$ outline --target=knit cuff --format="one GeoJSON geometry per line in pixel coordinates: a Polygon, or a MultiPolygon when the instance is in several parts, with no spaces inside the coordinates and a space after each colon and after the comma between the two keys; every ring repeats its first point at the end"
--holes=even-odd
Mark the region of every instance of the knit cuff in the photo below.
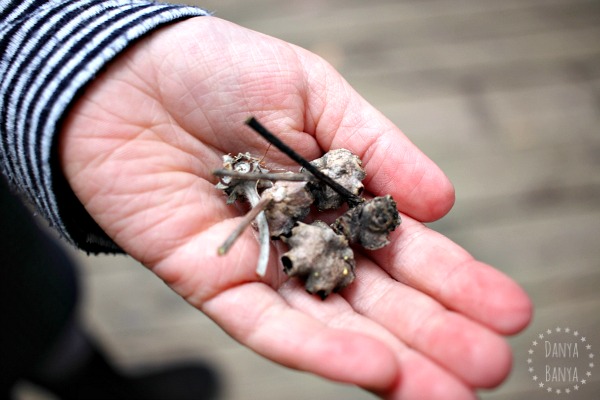
{"type": "Polygon", "coordinates": [[[63,121],[70,107],[86,86],[105,65],[138,39],[161,26],[190,17],[209,15],[206,11],[195,7],[157,3],[146,1],[114,0],[110,1],[86,0],[73,1],[55,0],[40,4],[39,0],[16,0],[0,6],[0,114],[0,164],[3,172],[13,186],[30,200],[42,215],[65,239],[88,252],[119,251],[117,247],[95,222],[74,195],[61,172],[56,151],[57,136],[63,121]]]}

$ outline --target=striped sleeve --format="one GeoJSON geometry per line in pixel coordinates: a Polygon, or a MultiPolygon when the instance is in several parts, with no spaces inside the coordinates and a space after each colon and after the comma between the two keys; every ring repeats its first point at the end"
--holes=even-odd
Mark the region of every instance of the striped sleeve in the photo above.
{"type": "Polygon", "coordinates": [[[133,42],[145,34],[166,24],[189,17],[208,15],[199,8],[139,0],[0,0],[0,168],[12,187],[33,203],[38,212],[68,241],[89,252],[118,251],[115,245],[97,225],[77,200],[60,172],[56,152],[56,137],[68,109],[82,90],[106,64],[133,42]]]}

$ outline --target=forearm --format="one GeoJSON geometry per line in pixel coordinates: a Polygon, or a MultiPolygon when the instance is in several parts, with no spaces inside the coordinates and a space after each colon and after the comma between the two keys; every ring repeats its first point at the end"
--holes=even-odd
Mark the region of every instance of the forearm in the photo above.
{"type": "Polygon", "coordinates": [[[87,251],[111,251],[117,248],[92,219],[71,191],[60,170],[57,153],[57,136],[65,116],[78,96],[101,69],[138,38],[166,24],[189,17],[207,15],[205,11],[197,8],[155,3],[147,1],[107,0],[53,1],[41,2],[37,0],[4,1],[0,7],[0,135],[0,169],[14,188],[30,200],[41,214],[69,241],[87,251]]]}

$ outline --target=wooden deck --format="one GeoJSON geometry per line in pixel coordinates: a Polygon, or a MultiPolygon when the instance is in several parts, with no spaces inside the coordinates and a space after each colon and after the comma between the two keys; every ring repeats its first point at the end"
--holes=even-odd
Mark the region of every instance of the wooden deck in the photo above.
{"type": "MultiPolygon", "coordinates": [[[[596,365],[587,383],[567,397],[546,393],[535,386],[527,369],[528,351],[537,335],[549,329],[569,327],[584,334],[600,358],[600,3],[596,0],[464,0],[452,2],[441,0],[307,0],[292,2],[268,0],[199,0],[194,3],[215,11],[217,16],[300,45],[324,56],[371,102],[378,107],[444,169],[457,187],[456,207],[446,218],[431,225],[482,259],[511,275],[527,289],[536,306],[535,320],[524,333],[512,339],[515,368],[509,380],[496,390],[481,392],[481,397],[488,400],[569,398],[582,399],[600,398],[600,365],[596,365]]],[[[82,258],[86,296],[83,315],[119,363],[128,366],[200,357],[214,363],[226,375],[228,400],[275,399],[301,400],[316,399],[373,399],[369,393],[283,368],[262,359],[233,341],[210,321],[182,301],[150,273],[126,257],[82,258]]],[[[23,398],[40,396],[27,391],[23,398]]]]}

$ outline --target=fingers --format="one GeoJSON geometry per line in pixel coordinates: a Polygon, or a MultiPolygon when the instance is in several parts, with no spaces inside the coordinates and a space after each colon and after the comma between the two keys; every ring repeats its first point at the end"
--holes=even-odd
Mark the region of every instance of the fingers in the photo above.
{"type": "Polygon", "coordinates": [[[285,366],[314,373],[330,379],[355,384],[373,391],[387,399],[470,399],[475,398],[471,388],[450,373],[403,344],[377,324],[354,312],[344,300],[334,296],[324,303],[306,294],[297,286],[283,294],[287,303],[267,286],[257,283],[253,283],[233,288],[208,301],[203,307],[204,311],[237,340],[264,356],[285,366]]]}
{"type": "Polygon", "coordinates": [[[292,308],[270,287],[261,283],[250,283],[234,287],[212,298],[202,306],[202,310],[214,320],[234,338],[258,353],[285,366],[314,373],[329,379],[356,384],[373,390],[384,391],[393,386],[398,375],[398,366],[394,355],[385,344],[367,335],[343,329],[331,328],[302,312],[292,308]]]}
{"type": "MultiPolygon", "coordinates": [[[[283,285],[280,292],[291,306],[313,317],[332,328],[341,328],[371,336],[385,344],[393,351],[399,366],[399,375],[392,387],[387,390],[377,392],[382,398],[407,400],[414,399],[469,399],[474,398],[473,389],[450,371],[443,368],[400,339],[390,330],[370,315],[361,315],[344,299],[337,295],[332,295],[325,302],[304,293],[298,280],[290,280],[283,285]]],[[[379,291],[381,286],[372,281],[374,291],[379,291]]],[[[363,275],[370,275],[370,271],[365,271],[363,275]]],[[[391,316],[383,314],[384,319],[391,316]]],[[[391,281],[388,276],[385,281],[391,281]]],[[[389,321],[396,321],[393,317],[389,321]]]]}
{"type": "Polygon", "coordinates": [[[338,148],[347,148],[360,157],[367,173],[365,184],[369,191],[377,195],[392,194],[402,211],[421,221],[430,221],[438,219],[447,213],[454,203],[454,189],[444,173],[426,156],[390,121],[355,92],[343,78],[322,60],[307,56],[304,60],[307,79],[307,105],[305,131],[314,134],[323,149],[338,148]]]}
{"type": "Polygon", "coordinates": [[[392,279],[376,265],[367,260],[361,260],[357,273],[357,282],[345,291],[344,295],[359,313],[379,323],[412,348],[420,352],[471,386],[476,387],[491,387],[497,385],[506,377],[511,365],[511,353],[507,344],[499,335],[459,314],[448,310],[433,299],[420,291],[392,279]]]}
{"type": "Polygon", "coordinates": [[[388,247],[371,253],[371,257],[395,279],[434,298],[449,309],[460,312],[502,334],[513,334],[523,329],[530,321],[532,309],[531,303],[525,292],[513,281],[499,271],[483,263],[476,261],[464,250],[442,235],[405,216],[401,226],[393,235],[392,243],[388,247]]]}
{"type": "Polygon", "coordinates": [[[180,282],[171,279],[165,268],[154,270],[191,303],[203,310],[234,338],[264,356],[289,367],[311,372],[334,380],[361,385],[389,399],[473,398],[472,387],[492,387],[504,378],[510,367],[510,353],[504,341],[487,329],[466,318],[449,311],[428,295],[392,279],[375,264],[363,258],[358,261],[357,280],[344,294],[350,304],[335,294],[324,302],[305,293],[299,281],[294,279],[286,281],[277,294],[270,286],[253,281],[253,268],[244,267],[257,251],[253,238],[240,242],[235,252],[227,260],[214,256],[220,235],[206,233],[201,244],[195,243],[178,254],[178,262],[171,262],[170,266],[192,264],[195,259],[197,266],[186,274],[177,273],[180,282]]]}
{"type": "Polygon", "coordinates": [[[410,350],[403,355],[401,362],[400,378],[396,381],[396,385],[390,389],[387,393],[380,393],[381,397],[388,400],[437,400],[441,399],[448,400],[466,400],[477,399],[473,390],[457,378],[416,351],[410,350]]]}

